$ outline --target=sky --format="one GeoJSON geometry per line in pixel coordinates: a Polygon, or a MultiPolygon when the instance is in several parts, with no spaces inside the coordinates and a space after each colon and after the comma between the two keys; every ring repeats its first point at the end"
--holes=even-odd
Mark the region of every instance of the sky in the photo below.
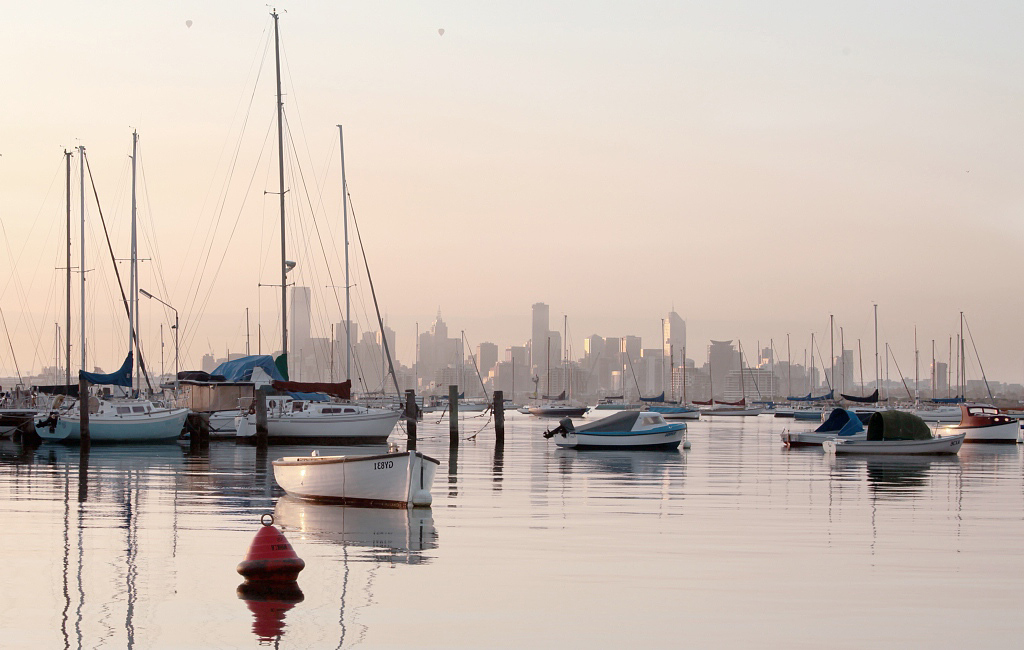
{"type": "MultiPolygon", "coordinates": [[[[866,366],[873,352],[873,303],[879,306],[879,337],[890,344],[904,373],[912,375],[915,327],[924,377],[933,339],[942,360],[964,312],[988,378],[1024,382],[1024,345],[1019,334],[1024,154],[1019,121],[1024,103],[1024,6],[1006,2],[870,2],[840,5],[804,2],[556,2],[304,2],[280,6],[288,161],[289,257],[298,263],[289,279],[314,288],[314,336],[341,319],[341,198],[337,124],[344,124],[346,177],[382,312],[397,335],[398,359],[412,363],[416,328],[427,329],[439,310],[453,333],[463,329],[470,344],[522,345],[530,337],[530,305],[550,304],[553,330],[567,322],[573,354],[581,354],[584,336],[642,335],[645,347],[660,347],[660,320],[672,309],[687,320],[689,356],[702,363],[708,339],[740,339],[747,351],[772,340],[784,359],[787,333],[797,361],[814,334],[827,347],[831,314],[851,350],[860,338],[866,366]]],[[[56,2],[8,7],[0,54],[8,62],[0,109],[0,298],[8,341],[0,340],[0,375],[37,372],[54,358],[54,323],[63,321],[64,149],[84,145],[117,257],[128,257],[131,131],[139,132],[141,286],[180,310],[183,367],[198,367],[201,354],[245,351],[245,309],[264,353],[280,339],[279,289],[279,254],[271,17],[265,2],[56,2]]],[[[126,351],[126,331],[89,186],[87,248],[89,364],[114,369],[126,351]]],[[[160,324],[172,322],[161,305],[144,299],[141,332],[151,367],[156,366],[160,324]]],[[[353,280],[361,328],[376,329],[364,272],[353,280]]],[[[174,355],[168,329],[165,356],[174,355]]]]}

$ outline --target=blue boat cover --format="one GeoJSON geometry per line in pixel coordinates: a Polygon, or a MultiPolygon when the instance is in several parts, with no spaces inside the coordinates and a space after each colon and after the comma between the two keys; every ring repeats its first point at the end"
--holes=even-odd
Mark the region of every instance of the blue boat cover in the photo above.
{"type": "Polygon", "coordinates": [[[223,376],[227,382],[246,382],[251,381],[252,372],[254,368],[259,367],[263,369],[271,379],[281,381],[286,380],[279,371],[272,356],[268,355],[251,355],[222,363],[211,374],[223,376]]]}
{"type": "Polygon", "coordinates": [[[664,402],[665,395],[664,391],[658,396],[650,398],[640,397],[640,401],[645,402],[664,402]]]}
{"type": "Polygon", "coordinates": [[[841,408],[835,408],[830,414],[828,418],[815,430],[815,433],[829,433],[836,432],[838,436],[849,436],[864,431],[863,425],[859,417],[851,411],[841,408]]]}
{"type": "Polygon", "coordinates": [[[132,387],[133,354],[129,352],[121,367],[113,373],[108,374],[94,373],[79,370],[79,379],[83,379],[92,384],[99,385],[112,385],[126,387],[132,387]]]}

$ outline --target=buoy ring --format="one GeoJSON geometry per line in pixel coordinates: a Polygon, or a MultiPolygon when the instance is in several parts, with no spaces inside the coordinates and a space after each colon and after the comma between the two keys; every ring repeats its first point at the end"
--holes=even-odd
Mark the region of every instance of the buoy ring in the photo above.
{"type": "Polygon", "coordinates": [[[274,515],[270,513],[266,513],[261,516],[260,521],[263,526],[272,526],[274,523],[274,515]],[[270,518],[268,523],[267,518],[270,518]]]}

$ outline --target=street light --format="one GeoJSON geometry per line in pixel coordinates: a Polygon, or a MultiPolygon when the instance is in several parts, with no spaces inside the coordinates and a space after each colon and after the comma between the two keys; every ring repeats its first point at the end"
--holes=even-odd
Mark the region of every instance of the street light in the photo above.
{"type": "Polygon", "coordinates": [[[145,290],[140,288],[139,291],[145,297],[156,300],[174,312],[175,316],[175,323],[172,328],[175,329],[175,381],[174,383],[176,391],[179,385],[178,383],[179,361],[179,325],[178,312],[174,307],[162,300],[156,297],[145,290]]]}

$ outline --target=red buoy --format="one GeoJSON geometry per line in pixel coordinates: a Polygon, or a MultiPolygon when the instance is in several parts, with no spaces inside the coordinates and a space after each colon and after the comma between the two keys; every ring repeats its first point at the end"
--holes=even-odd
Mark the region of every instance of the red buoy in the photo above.
{"type": "Polygon", "coordinates": [[[237,571],[250,582],[294,582],[306,563],[297,555],[286,538],[273,524],[273,515],[264,515],[261,519],[263,526],[256,535],[251,544],[247,556],[237,567],[237,571]]]}

